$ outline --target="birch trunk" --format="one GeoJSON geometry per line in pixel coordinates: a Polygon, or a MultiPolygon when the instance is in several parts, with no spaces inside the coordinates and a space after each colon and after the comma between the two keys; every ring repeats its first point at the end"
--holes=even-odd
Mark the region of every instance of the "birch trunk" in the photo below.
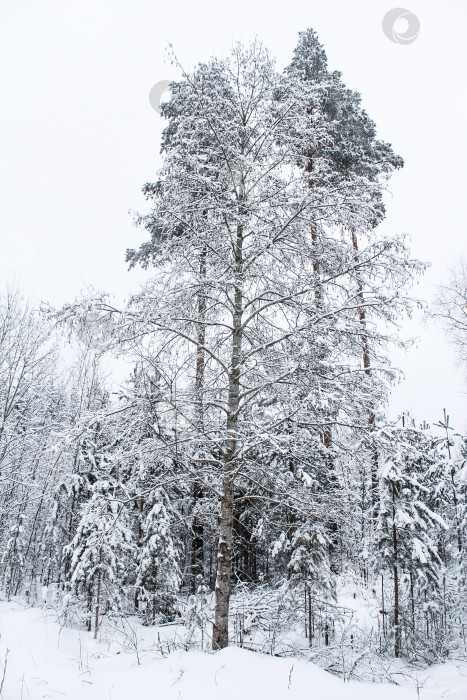
{"type": "Polygon", "coordinates": [[[238,225],[237,230],[235,253],[235,285],[233,319],[231,360],[230,365],[228,397],[227,436],[226,442],[220,505],[219,540],[217,562],[217,574],[215,590],[215,618],[213,628],[213,635],[212,646],[214,650],[225,648],[229,643],[229,626],[230,584],[232,560],[234,488],[234,482],[237,457],[238,431],[238,417],[240,386],[240,363],[243,331],[242,327],[243,297],[242,281],[243,273],[243,228],[238,225]]]}
{"type": "MultiPolygon", "coordinates": [[[[200,435],[204,433],[204,398],[205,352],[204,348],[206,337],[206,330],[204,325],[206,310],[206,298],[204,293],[201,289],[198,295],[198,332],[196,359],[195,390],[196,394],[197,412],[196,419],[200,435]]],[[[193,519],[191,549],[191,590],[196,593],[196,578],[198,574],[204,575],[204,529],[202,520],[195,515],[193,519]]],[[[193,487],[193,510],[196,511],[197,503],[203,496],[202,483],[195,480],[193,487]]],[[[202,284],[206,277],[206,270],[207,250],[205,246],[200,254],[199,273],[202,284]]]]}

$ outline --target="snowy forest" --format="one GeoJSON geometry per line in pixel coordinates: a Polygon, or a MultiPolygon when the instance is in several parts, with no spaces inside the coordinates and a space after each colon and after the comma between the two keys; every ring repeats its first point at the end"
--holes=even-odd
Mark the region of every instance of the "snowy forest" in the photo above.
{"type": "Polygon", "coordinates": [[[413,290],[429,263],[413,258],[405,235],[382,235],[379,227],[390,204],[386,194],[391,174],[405,164],[389,143],[380,140],[359,94],[345,85],[340,72],[329,70],[326,53],[314,30],[302,31],[288,66],[281,73],[263,43],[242,44],[187,71],[171,56],[184,78],[172,83],[160,110],[166,122],[161,142],[162,167],[144,188],[148,208],[134,217],[146,241],[126,251],[127,267],[147,270],[147,283],[120,305],[109,290],[89,289],[59,308],[27,303],[18,287],[3,291],[0,301],[0,581],[2,599],[53,608],[64,628],[80,628],[97,641],[109,626],[136,620],[145,630],[156,630],[159,649],[219,650],[231,645],[271,655],[305,658],[346,679],[387,680],[386,666],[395,659],[422,666],[467,657],[467,438],[449,424],[449,407],[440,406],[438,424],[430,425],[402,410],[395,420],[388,413],[388,396],[403,376],[391,361],[392,349],[410,347],[399,327],[417,309],[444,328],[463,364],[467,358],[467,264],[458,263],[432,303],[419,302],[413,290]],[[125,365],[125,381],[112,381],[112,367],[125,365]]]}

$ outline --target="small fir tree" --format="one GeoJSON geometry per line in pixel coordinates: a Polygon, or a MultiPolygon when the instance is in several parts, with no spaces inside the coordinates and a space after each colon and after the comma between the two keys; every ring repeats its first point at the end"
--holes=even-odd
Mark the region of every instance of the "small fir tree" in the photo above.
{"type": "Polygon", "coordinates": [[[165,493],[160,489],[156,489],[152,498],[152,504],[142,523],[142,540],[139,554],[136,581],[139,600],[143,603],[142,607],[146,610],[145,620],[147,624],[153,624],[157,613],[166,619],[172,619],[176,615],[177,607],[176,592],[179,588],[181,578],[179,566],[179,552],[172,536],[172,514],[169,501],[165,493]]]}
{"type": "Polygon", "coordinates": [[[92,616],[94,615],[94,636],[97,637],[101,612],[120,610],[122,586],[133,552],[132,534],[125,509],[110,496],[108,484],[97,483],[92,498],[84,505],[76,533],[71,543],[64,548],[64,556],[70,559],[69,578],[74,594],[78,600],[85,599],[87,611],[86,626],[90,632],[92,625],[92,616]]]}

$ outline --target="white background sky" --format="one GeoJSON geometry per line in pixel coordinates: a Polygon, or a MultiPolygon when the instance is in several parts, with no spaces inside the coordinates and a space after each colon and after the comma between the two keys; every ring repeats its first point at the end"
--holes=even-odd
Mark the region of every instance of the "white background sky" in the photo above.
{"type": "MultiPolygon", "coordinates": [[[[149,273],[128,270],[123,258],[127,247],[137,247],[146,236],[134,228],[128,210],[147,210],[140,186],[155,179],[163,120],[149,105],[148,94],[154,82],[179,77],[165,59],[165,49],[169,41],[187,68],[215,53],[225,54],[236,40],[248,40],[257,34],[277,58],[278,69],[289,63],[300,31],[313,26],[327,50],[330,68],[341,70],[348,87],[361,91],[365,107],[377,125],[380,138],[390,141],[405,160],[405,168],[393,177],[385,231],[411,234],[413,255],[431,262],[431,267],[413,293],[428,300],[451,266],[467,249],[465,217],[467,146],[466,138],[465,35],[467,4],[462,0],[419,0],[403,5],[419,17],[422,30],[412,45],[395,45],[382,33],[382,17],[397,2],[374,0],[270,3],[241,0],[229,3],[202,0],[159,3],[153,0],[0,0],[0,179],[0,279],[17,283],[33,304],[43,299],[57,305],[73,299],[86,285],[111,291],[120,299],[136,289],[149,273]]],[[[405,336],[420,336],[419,345],[408,354],[394,354],[394,362],[405,370],[406,380],[393,391],[391,413],[410,409],[418,420],[436,421],[446,407],[457,430],[467,429],[467,401],[464,378],[454,365],[454,355],[438,328],[425,328],[418,317],[404,324],[405,336]]]]}

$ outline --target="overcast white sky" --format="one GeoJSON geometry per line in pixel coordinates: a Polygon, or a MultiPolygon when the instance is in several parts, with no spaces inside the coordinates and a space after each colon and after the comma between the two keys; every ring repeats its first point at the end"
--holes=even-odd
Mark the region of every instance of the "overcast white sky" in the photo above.
{"type": "MultiPolygon", "coordinates": [[[[341,70],[348,86],[361,92],[366,109],[376,122],[380,138],[390,141],[406,162],[405,168],[393,178],[385,231],[410,233],[413,253],[433,265],[414,293],[428,299],[449,268],[467,249],[465,214],[467,144],[466,140],[465,39],[467,4],[462,0],[404,2],[403,6],[417,15],[421,26],[419,37],[408,46],[389,42],[382,30],[382,18],[397,2],[374,0],[270,3],[241,0],[224,4],[210,0],[158,3],[153,0],[0,0],[1,15],[0,140],[1,144],[0,273],[2,280],[17,282],[27,298],[59,304],[72,299],[87,285],[114,292],[121,300],[147,277],[142,271],[126,272],[125,248],[138,246],[145,236],[134,228],[128,209],[146,210],[140,187],[155,177],[163,119],[149,105],[148,93],[155,82],[179,77],[165,60],[166,43],[171,42],[183,64],[189,67],[215,53],[226,53],[236,40],[248,40],[256,33],[276,56],[279,69],[289,63],[299,31],[313,26],[327,50],[330,68],[341,70]]],[[[418,420],[435,421],[446,407],[457,430],[467,429],[467,402],[464,378],[454,366],[454,355],[438,329],[427,330],[416,319],[404,324],[405,334],[421,336],[416,350],[393,357],[406,373],[406,381],[395,389],[390,403],[393,414],[409,408],[418,420]]]]}

